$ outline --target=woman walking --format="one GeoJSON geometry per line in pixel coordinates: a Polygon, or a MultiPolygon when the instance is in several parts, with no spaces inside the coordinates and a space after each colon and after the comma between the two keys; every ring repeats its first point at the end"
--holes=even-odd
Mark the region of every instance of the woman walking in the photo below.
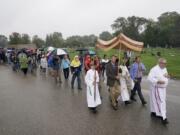
{"type": "Polygon", "coordinates": [[[78,89],[81,90],[82,89],[81,86],[80,71],[81,73],[81,63],[78,56],[75,56],[72,62],[71,63],[71,67],[72,77],[71,84],[71,88],[74,89],[74,82],[77,77],[78,86],[78,89]]]}
{"type": "Polygon", "coordinates": [[[67,55],[64,55],[64,57],[61,64],[61,68],[63,69],[64,77],[66,80],[69,78],[69,74],[70,62],[67,55]]]}

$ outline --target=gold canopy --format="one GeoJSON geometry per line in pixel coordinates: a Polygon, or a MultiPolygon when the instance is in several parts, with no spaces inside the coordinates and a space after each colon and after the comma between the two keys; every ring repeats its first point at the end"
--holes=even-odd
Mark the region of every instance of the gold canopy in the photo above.
{"type": "Polygon", "coordinates": [[[97,42],[96,47],[102,49],[104,51],[110,51],[108,50],[115,48],[113,49],[127,50],[138,51],[138,52],[142,51],[144,44],[145,43],[133,40],[121,33],[122,34],[118,34],[120,35],[116,37],[111,40],[107,41],[102,41],[104,40],[98,39],[97,42]]]}

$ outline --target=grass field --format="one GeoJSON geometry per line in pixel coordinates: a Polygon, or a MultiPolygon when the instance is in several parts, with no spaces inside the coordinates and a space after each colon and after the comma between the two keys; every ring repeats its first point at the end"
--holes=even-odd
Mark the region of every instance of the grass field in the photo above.
{"type": "Polygon", "coordinates": [[[157,54],[155,53],[160,52],[161,52],[161,56],[167,59],[167,68],[170,75],[174,78],[180,79],[180,49],[173,49],[175,48],[171,49],[158,48],[154,49],[145,49],[146,53],[141,54],[142,60],[146,66],[147,67],[147,71],[149,71],[150,68],[157,63],[158,57],[156,56],[152,56],[152,55],[151,53],[157,54]]]}
{"type": "MultiPolygon", "coordinates": [[[[134,53],[134,57],[138,55],[140,55],[143,63],[144,63],[147,69],[146,73],[147,75],[149,71],[157,62],[158,58],[156,54],[159,52],[161,53],[161,57],[163,57],[167,59],[167,67],[168,71],[172,78],[176,79],[180,79],[180,48],[164,49],[166,48],[157,48],[149,49],[145,48],[143,53],[134,53]]],[[[107,55],[110,59],[110,56],[114,54],[118,56],[119,54],[118,50],[112,50],[108,52],[103,52],[100,50],[95,50],[100,57],[102,58],[104,54],[108,54],[107,55]]],[[[68,51],[70,52],[70,56],[71,58],[78,53],[71,49],[68,51]]],[[[123,56],[123,50],[121,53],[121,56],[123,56]]]]}

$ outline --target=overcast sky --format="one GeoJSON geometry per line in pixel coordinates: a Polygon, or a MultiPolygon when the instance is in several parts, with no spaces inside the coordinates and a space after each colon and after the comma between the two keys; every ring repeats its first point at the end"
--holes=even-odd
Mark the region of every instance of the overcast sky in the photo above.
{"type": "Polygon", "coordinates": [[[47,33],[51,33],[55,31],[62,33],[65,38],[72,35],[79,35],[98,34],[106,30],[111,31],[111,26],[110,26],[117,17],[126,17],[134,15],[143,17],[156,19],[161,13],[168,11],[176,11],[180,13],[180,0],[0,0],[0,34],[8,35],[13,32],[26,33],[30,34],[31,36],[36,34],[43,38],[44,38],[47,33]]]}

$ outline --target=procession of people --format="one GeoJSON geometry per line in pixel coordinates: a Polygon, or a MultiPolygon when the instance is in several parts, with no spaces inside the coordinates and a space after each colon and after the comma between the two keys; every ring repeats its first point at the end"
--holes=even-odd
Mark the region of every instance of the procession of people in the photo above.
{"type": "MultiPolygon", "coordinates": [[[[46,75],[47,73],[54,78],[55,82],[61,84],[65,81],[71,80],[71,86],[72,90],[76,89],[75,84],[77,81],[77,89],[81,91],[83,88],[83,81],[86,85],[86,90],[87,106],[92,113],[97,113],[98,107],[103,103],[101,92],[103,90],[101,84],[105,83],[106,88],[109,92],[109,98],[112,108],[117,111],[120,106],[119,102],[124,102],[125,106],[132,104],[138,99],[134,98],[138,95],[143,106],[145,106],[147,103],[142,91],[141,84],[144,72],[146,71],[145,65],[141,61],[140,56],[135,57],[134,61],[130,66],[130,57],[125,56],[121,59],[116,56],[117,55],[112,55],[110,59],[108,59],[106,54],[102,59],[97,55],[91,56],[90,54],[86,54],[81,58],[77,55],[71,60],[68,54],[60,55],[55,54],[48,56],[47,53],[35,54],[36,55],[26,53],[23,49],[19,53],[9,53],[6,55],[7,63],[12,66],[13,71],[18,71],[22,70],[23,74],[26,76],[28,72],[33,73],[33,69],[37,69],[39,67],[41,73],[46,75]],[[70,79],[70,75],[72,76],[70,79]]],[[[157,65],[151,69],[148,76],[148,80],[150,85],[150,115],[154,118],[160,118],[165,125],[169,123],[167,119],[166,112],[166,89],[168,84],[169,76],[166,67],[167,60],[163,58],[160,58],[157,65]]],[[[1,51],[1,60],[5,61],[2,55],[3,54],[1,51]]]]}

